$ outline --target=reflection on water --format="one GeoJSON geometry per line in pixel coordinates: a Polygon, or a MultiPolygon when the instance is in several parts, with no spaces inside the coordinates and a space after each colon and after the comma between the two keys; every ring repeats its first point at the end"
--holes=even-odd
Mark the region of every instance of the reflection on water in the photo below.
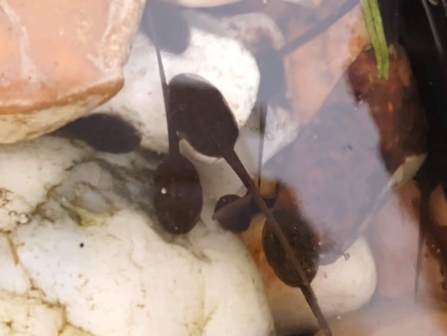
{"type": "MultiPolygon", "coordinates": [[[[444,269],[443,252],[437,239],[427,237],[419,251],[419,225],[421,194],[418,186],[411,180],[427,155],[427,121],[423,104],[432,98],[427,93],[426,77],[421,77],[421,71],[416,70],[417,79],[413,78],[414,67],[420,65],[414,60],[431,35],[416,42],[405,30],[404,47],[394,43],[391,55],[390,79],[386,82],[377,80],[373,50],[364,51],[349,67],[340,65],[349,58],[345,49],[337,55],[326,45],[348,39],[358,41],[350,50],[352,57],[355,47],[361,47],[361,35],[331,38],[331,28],[321,26],[321,30],[311,45],[296,51],[288,60],[290,69],[302,71],[291,74],[288,81],[292,86],[291,99],[302,124],[297,138],[264,166],[265,177],[278,180],[281,186],[275,208],[297,211],[309,221],[318,235],[321,255],[320,265],[333,264],[361,235],[365,236],[372,250],[377,270],[377,286],[371,302],[359,310],[331,318],[334,335],[394,335],[398,333],[409,335],[431,334],[436,335],[444,334],[447,328],[444,322],[445,294],[442,286],[444,269]],[[320,76],[320,69],[326,69],[326,73],[320,76]],[[415,296],[415,280],[419,284],[415,296]],[[423,93],[422,102],[419,98],[419,90],[423,93]],[[408,63],[407,52],[413,64],[408,63]],[[416,266],[420,254],[421,264],[416,266]]],[[[271,2],[263,9],[277,19],[288,17],[289,27],[281,20],[280,24],[290,41],[320,20],[334,13],[336,7],[349,4],[335,1],[316,10],[303,10],[294,16],[281,10],[283,3],[275,8],[271,2]]],[[[278,308],[279,289],[272,289],[272,279],[267,275],[265,256],[253,237],[262,235],[253,227],[243,236],[262,272],[271,304],[283,314],[288,310],[278,308]]],[[[395,19],[402,13],[402,6],[397,0],[383,5],[385,27],[388,39],[397,43],[399,31],[406,28],[406,22],[395,19]]],[[[423,170],[435,176],[443,174],[433,172],[432,167],[443,164],[431,157],[423,170]]],[[[429,140],[429,154],[441,155],[438,145],[429,140]]],[[[293,332],[279,317],[280,333],[293,332]]],[[[433,114],[433,101],[428,106],[433,114]]],[[[221,8],[213,14],[223,14],[221,8]]],[[[444,233],[438,229],[430,232],[444,233]]],[[[436,131],[442,131],[438,124],[436,131]]]]}

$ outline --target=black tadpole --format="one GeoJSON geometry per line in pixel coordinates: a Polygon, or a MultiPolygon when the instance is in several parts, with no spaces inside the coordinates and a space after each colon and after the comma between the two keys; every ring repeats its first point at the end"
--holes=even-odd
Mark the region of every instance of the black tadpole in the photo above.
{"type": "Polygon", "coordinates": [[[85,141],[90,146],[96,150],[116,154],[130,153],[140,147],[141,139],[141,135],[137,129],[131,124],[120,117],[120,116],[102,113],[96,113],[89,116],[78,119],[66,125],[57,131],[56,134],[85,141]]]}
{"type": "Polygon", "coordinates": [[[158,166],[154,174],[154,181],[156,188],[156,192],[153,200],[156,215],[165,230],[172,234],[185,234],[192,230],[199,220],[203,202],[202,190],[198,173],[192,163],[184,157],[180,155],[175,157],[170,156],[158,166]]]}
{"type": "Polygon", "coordinates": [[[179,140],[172,122],[169,87],[168,87],[157,37],[150,8],[153,0],[149,0],[147,4],[148,13],[148,22],[155,48],[164,100],[167,122],[169,145],[169,157],[159,165],[154,173],[154,181],[156,188],[156,192],[153,199],[155,211],[158,219],[165,230],[172,234],[186,234],[196,225],[199,219],[203,204],[203,198],[199,175],[195,167],[190,161],[180,154],[179,145],[179,140]]]}
{"type": "Polygon", "coordinates": [[[227,103],[219,90],[200,76],[187,74],[181,74],[174,77],[169,84],[169,103],[173,125],[179,134],[187,140],[196,150],[205,155],[224,158],[241,180],[267,219],[266,223],[275,235],[296,271],[302,284],[300,288],[325,335],[332,335],[327,322],[319,306],[315,295],[308,279],[308,275],[304,270],[277,221],[261,196],[259,191],[234,150],[234,146],[239,135],[239,131],[233,115],[227,103]]]}
{"type": "Polygon", "coordinates": [[[222,210],[223,211],[227,210],[228,207],[232,205],[236,202],[239,202],[246,206],[238,207],[237,205],[235,208],[236,211],[229,216],[219,216],[220,218],[213,217],[213,219],[217,220],[222,227],[227,230],[232,232],[239,233],[245,231],[249,228],[252,218],[252,214],[249,207],[250,199],[248,198],[242,198],[236,195],[231,194],[220,197],[215,206],[214,212],[215,214],[222,210]]]}
{"type": "MultiPolygon", "coordinates": [[[[285,211],[277,211],[273,211],[273,215],[280,225],[294,251],[300,258],[302,266],[306,273],[308,281],[311,282],[315,276],[317,272],[319,264],[319,255],[318,240],[309,223],[298,214],[292,214],[285,211]]],[[[302,287],[301,278],[285,255],[284,251],[281,247],[280,243],[272,231],[270,226],[266,225],[263,230],[262,239],[263,248],[268,262],[274,270],[277,275],[283,282],[292,287],[302,287]]]]}

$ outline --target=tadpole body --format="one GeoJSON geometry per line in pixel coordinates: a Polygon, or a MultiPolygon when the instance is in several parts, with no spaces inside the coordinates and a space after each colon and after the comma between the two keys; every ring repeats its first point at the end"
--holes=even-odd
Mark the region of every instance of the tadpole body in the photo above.
{"type": "MultiPolygon", "coordinates": [[[[307,222],[297,214],[293,215],[285,211],[274,211],[273,215],[278,222],[306,273],[309,283],[313,280],[317,272],[319,263],[319,258],[318,239],[307,222]]],[[[303,285],[299,275],[292,264],[287,257],[284,249],[274,233],[267,224],[263,228],[262,241],[263,247],[268,262],[275,272],[275,273],[283,282],[292,287],[300,287],[303,285]]]]}
{"type": "Polygon", "coordinates": [[[156,191],[154,198],[154,206],[157,217],[165,230],[172,234],[186,234],[195,226],[199,219],[202,208],[202,189],[199,176],[197,171],[190,161],[180,155],[175,157],[169,157],[162,163],[157,168],[154,174],[154,180],[156,191]]]}
{"type": "Polygon", "coordinates": [[[121,117],[113,115],[101,113],[97,113],[86,117],[80,118],[64,126],[59,132],[73,138],[85,141],[89,145],[96,150],[116,154],[127,153],[137,149],[141,143],[141,135],[135,127],[128,122],[123,120],[121,117]]]}
{"type": "Polygon", "coordinates": [[[195,150],[207,156],[218,157],[222,157],[224,147],[231,151],[239,135],[238,127],[228,105],[220,91],[210,83],[201,77],[193,74],[179,74],[172,79],[169,84],[171,115],[174,127],[179,134],[186,139],[195,150]]]}
{"type": "MultiPolygon", "coordinates": [[[[232,232],[239,233],[245,231],[249,228],[253,215],[250,210],[246,203],[245,206],[238,207],[230,216],[223,216],[217,220],[222,227],[227,230],[232,232]]],[[[214,211],[216,213],[223,208],[241,199],[242,198],[236,195],[229,194],[221,197],[216,204],[214,211]]]]}
{"type": "MultiPolygon", "coordinates": [[[[213,219],[219,222],[220,225],[225,229],[237,233],[245,232],[250,226],[253,217],[262,212],[261,210],[249,193],[242,198],[236,195],[229,194],[220,197],[215,207],[214,212],[213,219]]],[[[264,201],[269,208],[273,207],[276,199],[264,198],[264,201]]]]}

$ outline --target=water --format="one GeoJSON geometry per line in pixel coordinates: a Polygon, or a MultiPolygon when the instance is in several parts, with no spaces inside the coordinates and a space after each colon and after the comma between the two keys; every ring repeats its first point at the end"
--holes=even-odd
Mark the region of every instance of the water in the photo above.
{"type": "MultiPolygon", "coordinates": [[[[108,223],[106,217],[118,214],[124,204],[135,217],[127,224],[136,226],[141,216],[149,222],[136,237],[113,228],[103,239],[132,240],[131,264],[150,271],[135,246],[174,246],[176,250],[191,253],[181,264],[193,261],[184,278],[174,279],[168,293],[205,287],[194,282],[182,286],[187,276],[207,274],[215,253],[232,244],[205,237],[216,235],[246,245],[241,254],[257,266],[260,296],[268,303],[278,336],[322,335],[327,322],[333,335],[444,335],[447,331],[446,279],[447,269],[447,177],[447,131],[447,65],[445,55],[447,44],[447,8],[444,1],[380,1],[386,38],[390,47],[389,79],[377,78],[377,66],[358,0],[305,1],[303,6],[284,0],[247,0],[217,7],[189,9],[158,2],[153,9],[156,19],[151,26],[149,6],[143,13],[137,50],[129,59],[137,63],[135,54],[143,51],[141,64],[156,63],[154,49],[148,39],[161,48],[160,57],[168,79],[174,76],[176,62],[186,69],[212,73],[207,81],[191,76],[187,80],[201,84],[199,89],[178,87],[179,93],[158,78],[160,69],[137,71],[126,65],[125,99],[101,106],[94,117],[81,119],[52,133],[74,157],[63,164],[69,177],[47,190],[47,199],[28,213],[25,205],[9,212],[13,222],[5,229],[16,265],[25,256],[11,231],[35,224],[36,217],[50,221],[43,226],[47,231],[60,222],[52,216],[63,208],[77,225],[97,234],[108,223]],[[188,168],[193,177],[203,203],[196,201],[182,165],[188,168]],[[248,85],[258,76],[252,72],[255,59],[260,72],[260,85],[254,89],[248,85]],[[160,95],[159,104],[147,106],[143,97],[160,95]],[[171,167],[154,174],[161,162],[171,159],[171,167]],[[229,61],[219,58],[220,42],[228,52],[229,61]],[[188,217],[188,227],[181,231],[177,222],[188,217]],[[202,36],[211,47],[197,45],[197,36],[202,36]],[[158,174],[167,182],[155,189],[158,174]],[[186,235],[168,234],[169,224],[177,231],[186,235]],[[140,242],[149,226],[151,238],[140,242]],[[292,246],[296,262],[285,252],[292,246]],[[142,90],[133,85],[135,79],[143,82],[142,90]],[[194,56],[184,56],[191,44],[194,56]],[[278,227],[286,234],[283,240],[276,231],[278,227]],[[162,196],[153,204],[154,193],[162,196]],[[227,235],[226,228],[239,236],[227,235]],[[237,46],[226,41],[238,39],[237,46]],[[131,110],[135,101],[140,108],[131,110]],[[250,107],[244,110],[241,102],[250,107]]],[[[250,271],[224,266],[211,283],[250,271]]],[[[97,245],[76,226],[71,235],[79,234],[79,246],[83,252],[97,245]]],[[[219,288],[220,304],[240,288],[229,281],[219,288]]],[[[153,249],[147,258],[155,268],[173,261],[161,258],[153,249]]],[[[15,208],[5,188],[3,204],[15,208]]],[[[193,307],[199,302],[192,299],[184,307],[193,307]]],[[[170,306],[161,308],[169,316],[170,306]]],[[[15,147],[3,146],[6,153],[15,147]]],[[[201,329],[194,325],[188,332],[201,329]]]]}
{"type": "MultiPolygon", "coordinates": [[[[362,54],[352,66],[339,60],[342,53],[355,55],[362,36],[355,29],[344,35],[344,27],[336,22],[355,6],[354,2],[324,2],[315,9],[294,8],[282,2],[272,1],[263,6],[253,1],[208,11],[216,15],[233,14],[238,11],[262,10],[272,16],[285,34],[287,43],[281,49],[292,71],[287,74],[288,89],[293,108],[292,112],[298,115],[301,125],[297,138],[267,163],[264,169],[268,177],[279,180],[288,190],[288,198],[281,198],[273,208],[294,208],[311,222],[321,239],[319,244],[322,251],[321,264],[330,264],[342,255],[347,262],[351,256],[346,251],[359,236],[365,236],[372,250],[377,271],[377,283],[372,300],[359,310],[342,315],[333,315],[330,319],[335,335],[394,335],[398,333],[409,335],[429,334],[440,335],[445,333],[444,317],[443,262],[444,230],[434,224],[432,215],[423,215],[441,207],[433,203],[433,198],[424,201],[443,178],[445,133],[444,128],[445,83],[442,44],[447,42],[439,31],[446,21],[441,4],[429,4],[437,27],[433,28],[419,1],[405,2],[381,2],[385,30],[388,41],[394,45],[389,82],[385,83],[374,79],[375,65],[371,51],[362,54]],[[428,151],[428,158],[415,183],[413,179],[428,151]],[[349,52],[342,48],[347,40],[351,41],[349,52]],[[420,209],[429,203],[433,205],[428,210],[420,209]]],[[[271,288],[267,294],[273,305],[278,305],[278,294],[271,288]]],[[[253,251],[260,270],[265,267],[257,249],[253,251]]],[[[285,334],[293,328],[282,322],[279,334],[285,334]]],[[[264,274],[264,283],[272,288],[272,280],[264,274]]],[[[245,234],[246,240],[250,241],[249,234],[245,234]]]]}

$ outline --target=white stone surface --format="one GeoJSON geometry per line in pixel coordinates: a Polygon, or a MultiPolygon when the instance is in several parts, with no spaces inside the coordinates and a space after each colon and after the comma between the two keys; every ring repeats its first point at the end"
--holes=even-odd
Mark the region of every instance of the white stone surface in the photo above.
{"type": "MultiPolygon", "coordinates": [[[[7,215],[20,218],[14,224],[1,228],[0,249],[0,335],[11,326],[15,331],[38,336],[57,335],[66,323],[95,335],[269,335],[273,334],[273,323],[259,276],[249,254],[236,236],[227,232],[212,232],[200,223],[186,238],[173,239],[162,234],[140,207],[117,192],[120,183],[103,162],[113,162],[116,169],[138,170],[142,162],[136,154],[122,155],[96,155],[90,150],[61,139],[41,138],[30,142],[0,147],[0,159],[10,166],[0,175],[0,187],[9,189],[8,212],[2,214],[1,223],[7,215]],[[22,203],[27,205],[29,211],[16,214],[23,210],[22,203]]],[[[131,189],[140,187],[131,178],[122,185],[131,189]]]]}

